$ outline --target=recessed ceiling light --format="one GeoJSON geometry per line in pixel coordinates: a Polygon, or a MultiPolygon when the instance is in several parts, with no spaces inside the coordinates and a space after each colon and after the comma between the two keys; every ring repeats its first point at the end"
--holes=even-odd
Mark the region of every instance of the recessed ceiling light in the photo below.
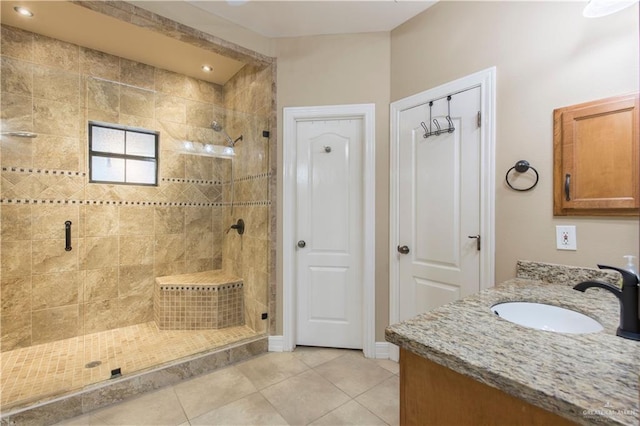
{"type": "Polygon", "coordinates": [[[14,11],[22,16],[27,17],[32,17],[35,15],[30,10],[24,7],[20,6],[16,6],[15,8],[14,6],[14,11]]]}
{"type": "Polygon", "coordinates": [[[209,72],[213,71],[213,67],[208,65],[204,65],[203,64],[202,69],[205,72],[209,72]]]}

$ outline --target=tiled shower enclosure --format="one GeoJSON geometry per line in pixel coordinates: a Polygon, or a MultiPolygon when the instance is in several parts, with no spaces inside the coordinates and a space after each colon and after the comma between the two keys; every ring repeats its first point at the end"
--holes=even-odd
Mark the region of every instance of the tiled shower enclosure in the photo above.
{"type": "Polygon", "coordinates": [[[247,64],[223,86],[19,29],[3,25],[1,37],[1,112],[0,257],[0,348],[2,352],[2,407],[6,409],[57,395],[108,378],[114,363],[129,365],[129,369],[142,369],[179,357],[266,333],[271,280],[270,239],[272,216],[271,193],[273,140],[264,131],[272,130],[274,65],[247,64]],[[145,330],[162,334],[154,324],[153,301],[155,277],[220,269],[243,280],[244,326],[214,331],[171,331],[170,344],[158,337],[145,356],[145,330]],[[98,122],[159,132],[158,186],[148,186],[90,183],[88,169],[88,122],[98,122]],[[242,136],[233,159],[191,154],[185,151],[185,142],[224,145],[226,139],[209,125],[218,120],[232,137],[242,136]],[[81,354],[78,361],[55,379],[25,377],[60,350],[81,354]],[[160,360],[153,357],[165,345],[189,345],[192,341],[206,342],[189,348],[175,348],[160,360]],[[228,228],[240,218],[247,223],[243,236],[228,228]],[[65,224],[71,221],[70,250],[66,250],[65,224]],[[7,132],[33,132],[36,138],[13,136],[7,132]],[[102,366],[90,374],[85,371],[93,360],[102,366]],[[109,342],[125,342],[123,347],[108,348],[109,342]],[[127,363],[127,351],[131,357],[147,361],[127,363]],[[51,388],[33,383],[61,382],[51,388]],[[31,380],[30,389],[19,389],[21,383],[31,380]],[[118,354],[111,358],[101,352],[118,354]]]}

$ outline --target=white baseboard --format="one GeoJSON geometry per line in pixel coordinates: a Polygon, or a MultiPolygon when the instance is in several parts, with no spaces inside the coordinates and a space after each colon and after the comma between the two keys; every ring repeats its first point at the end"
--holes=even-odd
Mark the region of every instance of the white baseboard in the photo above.
{"type": "Polygon", "coordinates": [[[378,359],[389,359],[390,351],[390,343],[386,342],[376,342],[375,345],[375,358],[378,359]]]}
{"type": "MultiPolygon", "coordinates": [[[[375,342],[375,352],[374,357],[377,359],[389,359],[393,354],[395,346],[387,342],[375,342]]],[[[284,337],[281,335],[274,336],[268,336],[268,352],[284,352],[284,337]]],[[[395,360],[397,361],[397,357],[395,360]]]]}
{"type": "Polygon", "coordinates": [[[284,338],[281,334],[280,336],[269,336],[268,339],[268,351],[271,352],[283,352],[284,350],[284,338]]]}

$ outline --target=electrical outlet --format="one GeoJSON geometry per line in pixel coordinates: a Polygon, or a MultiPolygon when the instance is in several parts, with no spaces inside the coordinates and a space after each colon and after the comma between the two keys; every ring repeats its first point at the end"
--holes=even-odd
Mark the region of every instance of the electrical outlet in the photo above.
{"type": "Polygon", "coordinates": [[[558,250],[577,250],[576,227],[574,226],[556,226],[556,241],[558,250]]]}

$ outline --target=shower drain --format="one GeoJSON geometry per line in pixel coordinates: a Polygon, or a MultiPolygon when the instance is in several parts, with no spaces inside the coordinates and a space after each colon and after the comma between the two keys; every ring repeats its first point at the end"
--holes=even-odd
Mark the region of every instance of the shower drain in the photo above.
{"type": "Polygon", "coordinates": [[[85,365],[85,368],[94,368],[100,365],[101,365],[102,362],[100,361],[91,361],[85,365]]]}

